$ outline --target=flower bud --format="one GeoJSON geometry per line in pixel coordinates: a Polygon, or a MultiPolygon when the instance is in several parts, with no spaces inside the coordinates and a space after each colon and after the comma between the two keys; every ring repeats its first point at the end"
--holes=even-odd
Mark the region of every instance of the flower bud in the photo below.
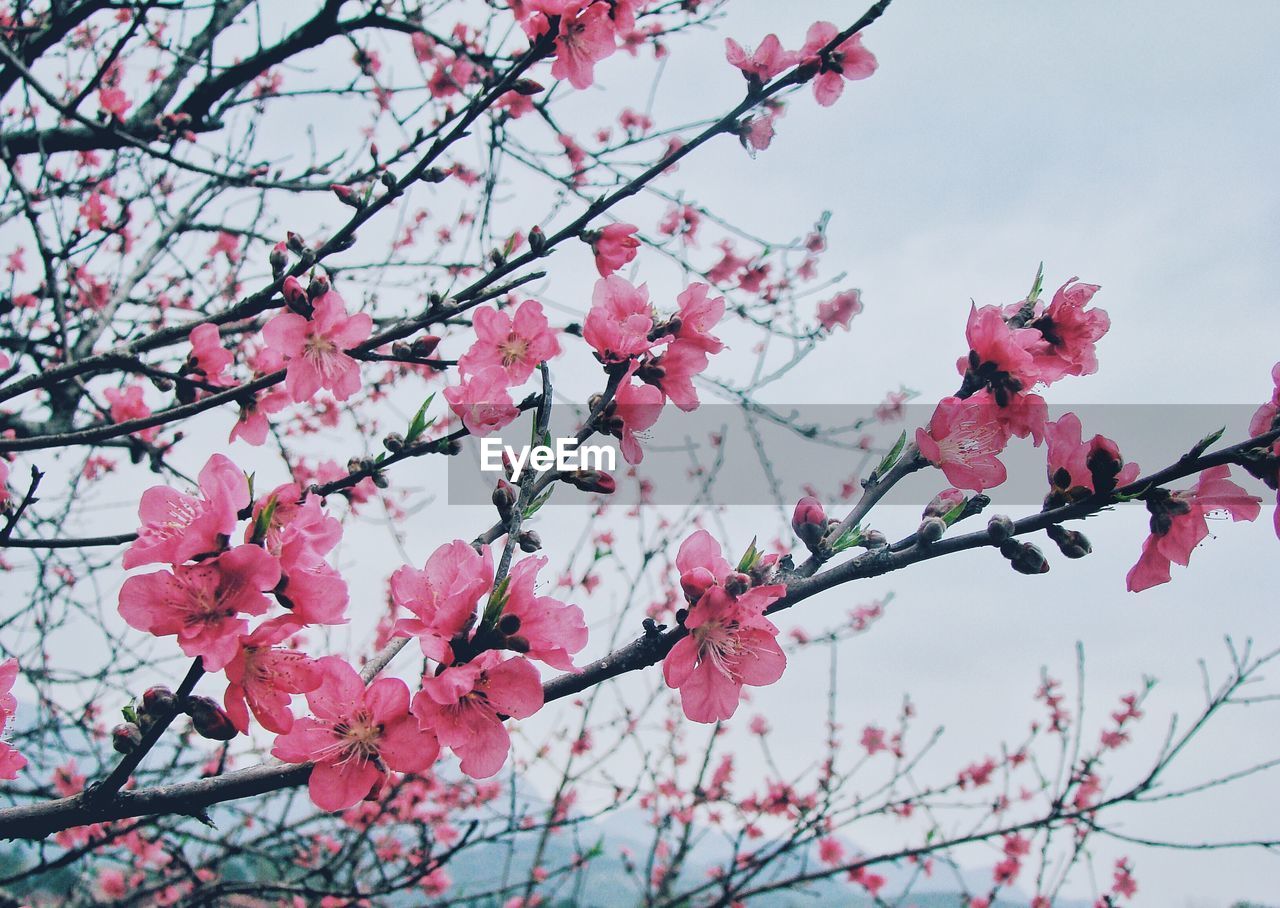
{"type": "Polygon", "coordinates": [[[1041,574],[1049,571],[1049,565],[1040,549],[1031,543],[1019,542],[1013,539],[1008,539],[1001,545],[1000,551],[1010,562],[1015,571],[1029,575],[1041,574]]]}
{"type": "Polygon", "coordinates": [[[510,516],[517,500],[517,494],[511,483],[504,479],[499,479],[491,496],[492,502],[497,509],[502,519],[507,520],[510,516]]]}
{"type": "Polygon", "coordinates": [[[538,551],[543,547],[539,536],[535,531],[527,530],[520,533],[517,538],[517,542],[522,552],[531,554],[538,551]]]}
{"type": "Polygon", "coordinates": [[[922,518],[943,517],[957,507],[966,503],[966,496],[961,490],[954,488],[948,488],[938,493],[925,508],[922,514],[922,518]]]}
{"type": "Polygon", "coordinates": [[[883,548],[888,545],[888,540],[884,533],[880,531],[872,529],[862,533],[859,544],[869,550],[883,548]]]}
{"type": "Polygon", "coordinates": [[[385,449],[392,453],[397,453],[404,449],[405,443],[405,438],[401,433],[393,432],[383,438],[382,443],[385,449]]]}
{"type": "Polygon", "coordinates": [[[295,253],[300,255],[307,251],[306,243],[300,235],[292,231],[287,231],[286,238],[286,244],[289,249],[295,253]]]}
{"type": "Polygon", "coordinates": [[[309,301],[314,301],[328,293],[331,289],[331,283],[327,275],[323,273],[317,273],[307,287],[307,297],[309,301]]]}
{"type": "Polygon", "coordinates": [[[562,479],[584,492],[593,492],[603,494],[612,494],[616,489],[616,481],[608,472],[595,470],[579,470],[563,475],[562,479]]]}
{"type": "Polygon", "coordinates": [[[680,585],[689,603],[696,603],[707,590],[716,584],[716,578],[706,567],[697,567],[682,574],[680,578],[680,585]]]}
{"type": "Polygon", "coordinates": [[[282,287],[282,294],[289,308],[301,314],[309,314],[306,292],[296,277],[292,276],[285,278],[282,287]]]}
{"type": "Polygon", "coordinates": [[[285,242],[281,241],[274,245],[271,250],[268,257],[270,266],[272,270],[273,277],[278,278],[284,273],[288,263],[288,251],[285,242]]]}
{"type": "Polygon", "coordinates": [[[364,208],[363,203],[354,187],[342,184],[334,184],[330,187],[334,193],[342,203],[354,208],[359,209],[364,208]]]}
{"type": "Polygon", "coordinates": [[[533,253],[539,254],[545,250],[546,246],[546,237],[540,226],[535,225],[530,231],[528,238],[530,248],[533,253]]]}
{"type": "Polygon", "coordinates": [[[192,725],[197,734],[208,739],[224,741],[230,740],[236,736],[237,731],[226,712],[210,697],[194,696],[187,699],[185,710],[192,720],[192,725]]]}
{"type": "Polygon", "coordinates": [[[994,515],[988,520],[987,529],[989,537],[996,542],[1002,542],[1011,538],[1016,530],[1013,520],[1008,515],[994,515]]]}
{"type": "Polygon", "coordinates": [[[751,587],[751,578],[745,573],[735,571],[727,575],[724,581],[724,588],[730,595],[736,598],[744,594],[751,587]]]}
{"type": "Polygon", "coordinates": [[[535,80],[528,78],[522,78],[515,81],[511,86],[511,90],[523,96],[531,96],[540,93],[545,90],[544,86],[535,80]]]}
{"type": "Polygon", "coordinates": [[[1074,559],[1081,558],[1092,552],[1091,545],[1085,536],[1080,532],[1067,529],[1057,524],[1053,524],[1046,528],[1046,533],[1056,544],[1064,556],[1074,559]]]}
{"type": "Polygon", "coordinates": [[[417,338],[413,341],[410,349],[413,355],[420,358],[426,358],[431,356],[436,350],[441,340],[438,336],[428,334],[417,338]]]}
{"type": "Polygon", "coordinates": [[[522,654],[530,652],[531,644],[527,638],[517,635],[506,637],[504,644],[505,648],[511,651],[522,654]]]}
{"type": "Polygon", "coordinates": [[[111,733],[113,749],[118,753],[127,754],[133,751],[141,742],[143,736],[141,730],[137,724],[130,722],[126,722],[117,725],[113,728],[111,733]]]}
{"type": "Polygon", "coordinates": [[[807,496],[800,499],[795,508],[792,519],[792,528],[798,538],[811,550],[820,543],[827,530],[828,518],[820,502],[812,496],[807,496]]]}
{"type": "Polygon", "coordinates": [[[521,620],[517,615],[511,614],[503,614],[499,620],[497,626],[499,632],[505,636],[510,636],[518,633],[521,627],[521,620]]]}
{"type": "Polygon", "coordinates": [[[169,715],[175,711],[177,706],[177,699],[173,692],[166,686],[158,685],[147,689],[142,696],[142,709],[153,718],[169,715]]]}
{"type": "Polygon", "coordinates": [[[940,516],[929,516],[922,521],[917,530],[917,537],[922,544],[931,544],[941,540],[947,528],[945,521],[940,516]]]}

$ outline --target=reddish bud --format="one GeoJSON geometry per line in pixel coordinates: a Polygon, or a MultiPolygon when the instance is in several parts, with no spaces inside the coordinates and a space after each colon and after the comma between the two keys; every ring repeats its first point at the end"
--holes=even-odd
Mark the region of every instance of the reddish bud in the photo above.
{"type": "Polygon", "coordinates": [[[433,335],[424,335],[414,340],[411,346],[411,350],[414,356],[421,358],[426,358],[431,356],[437,348],[441,340],[440,337],[433,335]]]}
{"type": "Polygon", "coordinates": [[[282,294],[289,308],[298,311],[307,309],[307,297],[304,289],[296,277],[291,276],[284,279],[282,290],[282,294]]]}
{"type": "Polygon", "coordinates": [[[681,575],[680,580],[681,587],[686,597],[690,603],[696,603],[707,590],[716,584],[716,578],[707,568],[698,567],[681,575]]]}
{"type": "Polygon", "coordinates": [[[541,83],[529,78],[521,78],[512,84],[511,90],[523,96],[531,96],[542,92],[546,89],[541,83]]]}
{"type": "Polygon", "coordinates": [[[604,471],[590,470],[578,470],[571,473],[565,474],[562,478],[567,482],[584,492],[593,492],[603,494],[612,494],[616,489],[616,481],[611,475],[604,471]]]}
{"type": "Polygon", "coordinates": [[[269,262],[274,277],[278,277],[282,275],[288,263],[288,251],[285,243],[282,241],[274,245],[269,254],[269,262]]]}
{"type": "Polygon", "coordinates": [[[156,718],[170,714],[176,710],[177,704],[177,699],[173,692],[167,687],[158,685],[147,689],[142,696],[142,709],[151,717],[156,718]]]}
{"type": "Polygon", "coordinates": [[[796,535],[808,548],[812,549],[816,547],[826,533],[828,520],[822,505],[817,499],[811,496],[806,496],[798,502],[793,513],[792,522],[792,528],[796,535]]]}
{"type": "Polygon", "coordinates": [[[966,496],[960,489],[948,488],[938,493],[925,508],[922,514],[922,518],[937,517],[944,517],[947,513],[966,503],[966,496]]]}
{"type": "Polygon", "coordinates": [[[230,740],[236,736],[237,730],[224,710],[211,698],[200,696],[189,697],[185,709],[192,720],[192,725],[197,734],[207,739],[223,741],[230,740]]]}
{"type": "Polygon", "coordinates": [[[358,209],[363,208],[363,202],[360,198],[355,188],[348,185],[340,184],[334,184],[330,187],[340,201],[349,206],[358,209]]]}
{"type": "Polygon", "coordinates": [[[137,724],[129,722],[116,725],[111,732],[113,749],[124,755],[130,753],[142,742],[142,732],[137,724]]]}

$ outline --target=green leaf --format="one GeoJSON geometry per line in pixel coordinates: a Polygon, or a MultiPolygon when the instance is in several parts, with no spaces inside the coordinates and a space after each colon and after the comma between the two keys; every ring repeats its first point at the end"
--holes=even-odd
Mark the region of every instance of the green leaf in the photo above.
{"type": "Polygon", "coordinates": [[[481,622],[482,626],[491,627],[495,626],[509,598],[510,577],[507,576],[497,585],[491,593],[483,614],[481,622]]]}
{"type": "Polygon", "coordinates": [[[132,702],[124,706],[121,711],[126,722],[137,724],[138,718],[136,710],[132,702]]]}
{"type": "Polygon", "coordinates": [[[405,443],[409,444],[416,440],[428,427],[434,423],[434,418],[428,422],[426,418],[426,411],[434,399],[436,393],[432,393],[426,399],[415,414],[410,423],[405,436],[405,443]]]}
{"type": "Polygon", "coordinates": [[[259,512],[255,520],[251,537],[256,543],[266,539],[275,511],[278,506],[278,500],[273,494],[259,512]]]}
{"type": "Polygon", "coordinates": [[[899,438],[891,449],[872,473],[869,479],[870,482],[875,482],[889,471],[895,465],[901,454],[905,445],[907,435],[905,430],[900,434],[899,438]]]}
{"type": "Polygon", "coordinates": [[[534,498],[526,507],[524,511],[524,518],[526,519],[534,515],[546,502],[551,496],[555,489],[555,485],[550,485],[544,493],[534,498]]]}
{"type": "Polygon", "coordinates": [[[942,516],[943,520],[948,527],[952,526],[961,516],[969,505],[967,500],[955,506],[942,516]]]}
{"type": "Polygon", "coordinates": [[[1033,304],[1038,301],[1043,289],[1043,282],[1044,274],[1043,261],[1039,265],[1031,290],[1027,296],[1026,301],[1033,304]]]}
{"type": "Polygon", "coordinates": [[[756,563],[759,559],[761,554],[755,545],[758,537],[754,537],[740,560],[736,569],[739,573],[744,573],[750,570],[756,563]]]}
{"type": "Polygon", "coordinates": [[[1197,458],[1222,437],[1225,432],[1225,425],[1214,432],[1207,435],[1195,444],[1188,453],[1185,458],[1189,460],[1197,458]]]}
{"type": "Polygon", "coordinates": [[[832,552],[838,553],[851,548],[857,545],[861,542],[863,535],[861,525],[857,525],[847,530],[838,538],[832,544],[832,552]]]}

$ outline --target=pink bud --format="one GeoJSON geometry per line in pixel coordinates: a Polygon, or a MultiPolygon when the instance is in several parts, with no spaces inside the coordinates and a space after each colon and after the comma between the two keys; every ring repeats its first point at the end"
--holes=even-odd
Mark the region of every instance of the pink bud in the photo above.
{"type": "Polygon", "coordinates": [[[812,549],[821,541],[827,529],[828,518],[822,505],[817,499],[811,496],[807,496],[799,500],[794,511],[792,521],[792,527],[798,538],[802,540],[806,546],[812,549]]]}

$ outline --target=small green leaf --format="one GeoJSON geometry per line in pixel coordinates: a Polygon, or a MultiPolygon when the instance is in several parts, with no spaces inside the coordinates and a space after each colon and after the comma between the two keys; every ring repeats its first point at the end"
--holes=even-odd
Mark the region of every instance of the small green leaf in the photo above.
{"type": "Polygon", "coordinates": [[[132,702],[122,707],[121,712],[126,722],[137,724],[138,718],[136,710],[132,702]]]}
{"type": "Polygon", "coordinates": [[[491,627],[495,626],[509,598],[510,577],[508,575],[497,585],[491,593],[485,608],[481,622],[482,626],[491,627]]]}
{"type": "Polygon", "coordinates": [[[1186,456],[1187,460],[1196,459],[1221,438],[1225,432],[1225,425],[1217,430],[1207,435],[1195,444],[1191,449],[1186,456]]]}
{"type": "Polygon", "coordinates": [[[851,548],[859,544],[862,540],[863,534],[861,525],[857,525],[847,530],[832,543],[832,552],[838,553],[851,548]]]}
{"type": "Polygon", "coordinates": [[[750,570],[756,563],[759,559],[761,554],[755,545],[758,537],[754,537],[740,560],[736,569],[739,572],[744,573],[750,570]]]}
{"type": "Polygon", "coordinates": [[[1043,284],[1044,272],[1043,261],[1039,265],[1031,290],[1027,296],[1026,301],[1032,304],[1036,303],[1039,299],[1043,290],[1043,284]]]}
{"type": "Polygon", "coordinates": [[[544,493],[534,498],[526,507],[524,511],[524,518],[526,519],[536,514],[551,496],[555,489],[555,485],[550,485],[544,493]]]}
{"type": "Polygon", "coordinates": [[[967,500],[952,508],[941,517],[948,527],[952,526],[961,516],[969,505],[967,500]]]}
{"type": "Polygon", "coordinates": [[[431,393],[426,399],[412,418],[405,436],[405,443],[409,444],[416,440],[435,420],[430,421],[426,420],[426,411],[434,399],[435,394],[431,393]]]}
{"type": "Polygon", "coordinates": [[[901,454],[906,442],[906,432],[905,430],[900,434],[899,438],[891,449],[872,473],[869,480],[871,482],[875,482],[889,471],[895,465],[901,454]]]}

